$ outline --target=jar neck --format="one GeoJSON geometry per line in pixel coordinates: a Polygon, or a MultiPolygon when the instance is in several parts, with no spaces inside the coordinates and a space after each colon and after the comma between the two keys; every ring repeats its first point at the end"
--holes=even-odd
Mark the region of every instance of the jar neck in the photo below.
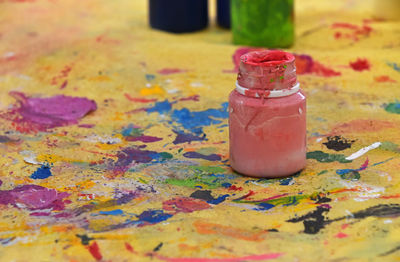
{"type": "Polygon", "coordinates": [[[272,94],[277,94],[279,98],[282,94],[291,94],[294,90],[298,89],[298,85],[296,73],[295,59],[292,54],[278,50],[265,50],[263,51],[257,51],[248,53],[242,56],[241,59],[237,81],[237,88],[238,92],[244,95],[254,97],[265,97],[268,93],[270,98],[272,94]]]}
{"type": "Polygon", "coordinates": [[[273,98],[284,97],[289,96],[296,93],[300,91],[300,85],[301,84],[297,83],[291,88],[287,89],[273,90],[268,90],[252,89],[241,87],[237,80],[236,85],[236,91],[241,94],[248,97],[259,98],[273,98]]]}

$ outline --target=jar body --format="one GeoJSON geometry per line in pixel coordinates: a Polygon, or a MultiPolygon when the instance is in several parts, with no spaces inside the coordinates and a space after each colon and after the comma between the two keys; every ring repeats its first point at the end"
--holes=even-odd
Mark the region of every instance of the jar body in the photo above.
{"type": "Polygon", "coordinates": [[[306,163],[306,98],[301,91],[288,96],[276,98],[268,98],[264,99],[249,97],[242,95],[235,90],[231,92],[229,99],[229,126],[230,148],[230,163],[232,168],[236,171],[243,174],[256,177],[279,177],[291,175],[299,171],[305,167],[306,163]]]}
{"type": "Polygon", "coordinates": [[[183,33],[197,31],[206,28],[208,24],[208,0],[189,0],[191,1],[183,0],[149,0],[149,14],[150,24],[152,28],[174,33],[183,33]]]}
{"type": "Polygon", "coordinates": [[[219,26],[226,28],[230,28],[231,24],[230,20],[231,20],[230,4],[230,0],[217,0],[217,21],[219,26]]]}
{"type": "Polygon", "coordinates": [[[292,45],[294,41],[294,0],[258,0],[254,1],[242,0],[231,0],[231,19],[233,35],[233,42],[236,44],[252,46],[271,47],[269,48],[280,47],[288,47],[292,45]]]}

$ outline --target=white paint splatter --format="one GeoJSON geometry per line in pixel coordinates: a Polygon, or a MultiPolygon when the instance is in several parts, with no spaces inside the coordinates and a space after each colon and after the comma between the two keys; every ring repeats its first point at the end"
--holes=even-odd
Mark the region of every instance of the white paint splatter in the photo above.
{"type": "Polygon", "coordinates": [[[346,156],[346,160],[352,160],[356,159],[371,150],[374,149],[379,148],[377,147],[381,146],[381,142],[376,142],[368,146],[363,148],[358,151],[347,157],[346,156]]]}
{"type": "Polygon", "coordinates": [[[384,224],[389,224],[393,222],[392,220],[388,219],[386,220],[384,220],[384,224]]]}
{"type": "Polygon", "coordinates": [[[102,137],[94,135],[93,135],[83,139],[86,141],[97,143],[98,142],[105,144],[116,144],[121,143],[121,140],[119,138],[111,137],[102,137]]]}
{"type": "Polygon", "coordinates": [[[316,142],[321,142],[322,140],[322,138],[318,138],[317,137],[316,142]]]}

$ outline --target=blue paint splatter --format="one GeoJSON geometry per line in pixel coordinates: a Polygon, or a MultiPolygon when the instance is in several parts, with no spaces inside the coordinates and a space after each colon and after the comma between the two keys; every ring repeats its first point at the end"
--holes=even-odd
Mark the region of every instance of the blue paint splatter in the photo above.
{"type": "Polygon", "coordinates": [[[217,198],[207,201],[207,203],[216,205],[221,203],[221,202],[225,201],[226,198],[230,196],[231,195],[226,194],[224,195],[222,195],[217,198]]]}
{"type": "Polygon", "coordinates": [[[197,135],[203,133],[203,126],[208,126],[222,123],[222,119],[225,119],[229,117],[228,108],[228,103],[223,103],[222,108],[218,109],[208,109],[204,111],[191,112],[186,108],[179,110],[173,110],[171,118],[176,122],[180,124],[186,129],[197,135]]]}
{"type": "Polygon", "coordinates": [[[137,216],[139,220],[138,222],[148,223],[153,224],[159,223],[168,219],[173,216],[170,214],[164,213],[164,211],[162,210],[148,210],[141,213],[141,214],[137,216]]]}
{"type": "Polygon", "coordinates": [[[387,62],[387,65],[391,67],[398,72],[400,72],[400,67],[397,63],[391,62],[387,62]]]}
{"type": "Polygon", "coordinates": [[[204,155],[197,152],[196,152],[190,151],[192,152],[187,152],[183,154],[184,157],[189,158],[199,159],[203,159],[211,161],[217,161],[221,160],[221,158],[220,156],[216,154],[204,155]]]}
{"type": "Polygon", "coordinates": [[[100,211],[99,214],[102,215],[122,215],[125,213],[120,209],[114,209],[116,210],[106,211],[100,211]]]}
{"type": "Polygon", "coordinates": [[[280,181],[280,185],[290,185],[291,181],[292,183],[293,178],[291,177],[289,178],[281,179],[280,181]]]}
{"type": "Polygon", "coordinates": [[[256,206],[260,207],[258,208],[253,209],[259,211],[268,210],[272,208],[276,206],[275,205],[267,203],[261,203],[256,206]]]}
{"type": "Polygon", "coordinates": [[[221,185],[226,188],[229,188],[233,185],[230,183],[222,183],[221,185]]]}
{"type": "Polygon", "coordinates": [[[155,107],[147,108],[146,110],[148,113],[157,112],[160,114],[162,114],[170,112],[172,108],[172,103],[171,103],[167,100],[160,102],[156,102],[154,106],[155,107]]]}
{"type": "Polygon", "coordinates": [[[51,170],[50,172],[50,167],[47,165],[43,165],[37,169],[30,177],[30,178],[35,179],[45,179],[52,175],[51,170]]]}
{"type": "Polygon", "coordinates": [[[340,169],[335,172],[339,175],[343,175],[353,172],[358,172],[364,170],[368,167],[368,162],[369,164],[368,158],[361,167],[357,169],[340,169]]]}
{"type": "Polygon", "coordinates": [[[204,133],[202,136],[197,136],[187,133],[173,130],[173,132],[177,135],[174,141],[172,142],[175,144],[179,144],[188,142],[189,143],[193,141],[202,141],[206,139],[206,137],[204,133]]]}
{"type": "Polygon", "coordinates": [[[154,80],[156,76],[152,74],[146,74],[145,77],[146,75],[146,80],[149,81],[150,81],[154,80]]]}

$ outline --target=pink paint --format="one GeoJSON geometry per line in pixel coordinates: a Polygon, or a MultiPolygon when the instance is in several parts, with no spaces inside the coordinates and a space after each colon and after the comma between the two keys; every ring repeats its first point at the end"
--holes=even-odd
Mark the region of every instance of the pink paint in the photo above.
{"type": "Polygon", "coordinates": [[[188,71],[187,70],[175,68],[164,68],[156,72],[160,73],[158,74],[167,75],[179,73],[183,73],[188,71]]]}
{"type": "MultiPolygon", "coordinates": [[[[340,76],[341,73],[332,69],[327,66],[322,64],[314,59],[310,56],[305,54],[293,54],[295,58],[296,66],[298,75],[309,74],[313,74],[319,76],[327,77],[331,77],[340,76]]],[[[263,49],[246,47],[241,47],[236,50],[232,57],[233,64],[235,66],[233,70],[224,70],[223,73],[236,73],[239,71],[240,59],[241,56],[249,52],[256,51],[260,51],[263,49]]]]}
{"type": "MultiPolygon", "coordinates": [[[[65,192],[59,192],[54,189],[51,189],[36,185],[24,185],[15,188],[11,190],[0,191],[0,205],[7,205],[9,204],[19,208],[25,208],[31,210],[51,209],[54,210],[64,210],[65,201],[62,199],[69,196],[69,194],[65,192]]],[[[44,214],[40,212],[36,214],[44,214]]]]}
{"type": "Polygon", "coordinates": [[[126,93],[125,92],[125,96],[129,101],[141,103],[150,103],[158,101],[156,100],[158,99],[153,99],[137,98],[133,97],[126,93]]]}
{"type": "Polygon", "coordinates": [[[361,71],[368,70],[370,69],[370,64],[368,60],[366,59],[364,59],[358,58],[356,61],[348,63],[353,70],[357,71],[361,71]]]}
{"type": "Polygon", "coordinates": [[[335,235],[335,237],[340,239],[345,238],[349,237],[348,236],[348,235],[342,232],[339,232],[339,233],[335,235]]]}
{"type": "Polygon", "coordinates": [[[274,259],[281,257],[284,253],[267,253],[269,254],[253,255],[240,257],[224,258],[170,258],[157,255],[158,259],[170,262],[232,262],[253,261],[262,261],[274,259]]]}
{"type": "Polygon", "coordinates": [[[42,131],[46,131],[51,128],[75,124],[83,117],[87,114],[97,109],[96,103],[92,100],[86,98],[74,97],[70,97],[61,95],[45,98],[31,98],[20,92],[11,92],[10,95],[17,99],[18,103],[17,106],[7,113],[0,116],[13,121],[17,129],[22,132],[42,131]]]}
{"type": "Polygon", "coordinates": [[[303,93],[298,88],[295,63],[295,58],[292,54],[277,50],[265,51],[251,52],[242,56],[240,65],[236,90],[232,91],[229,98],[230,162],[233,169],[242,174],[258,177],[279,177],[291,175],[304,168],[306,163],[306,99],[303,93]],[[243,89],[252,90],[252,95],[245,92],[241,93],[243,89]],[[266,96],[255,95],[261,93],[266,95],[266,91],[271,92],[266,96]]]}

